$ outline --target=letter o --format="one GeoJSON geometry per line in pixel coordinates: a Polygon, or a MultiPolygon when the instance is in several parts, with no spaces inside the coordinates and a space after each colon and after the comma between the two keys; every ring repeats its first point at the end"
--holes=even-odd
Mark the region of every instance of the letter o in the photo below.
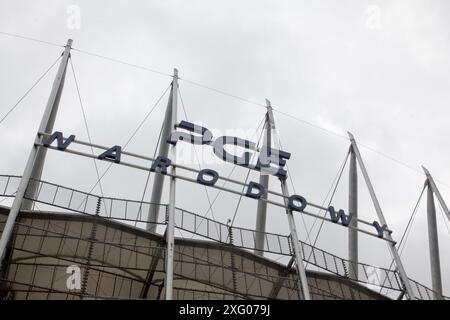
{"type": "Polygon", "coordinates": [[[307,206],[307,202],[305,198],[299,195],[291,195],[288,199],[288,208],[291,210],[298,211],[302,212],[306,207],[307,206]],[[300,206],[295,203],[295,201],[297,201],[301,203],[301,205],[300,206]]]}
{"type": "Polygon", "coordinates": [[[199,172],[197,178],[197,182],[204,185],[209,186],[213,186],[217,181],[219,177],[219,175],[215,170],[209,169],[204,169],[200,171],[199,172]],[[210,179],[205,179],[205,176],[208,176],[212,178],[210,179]]]}

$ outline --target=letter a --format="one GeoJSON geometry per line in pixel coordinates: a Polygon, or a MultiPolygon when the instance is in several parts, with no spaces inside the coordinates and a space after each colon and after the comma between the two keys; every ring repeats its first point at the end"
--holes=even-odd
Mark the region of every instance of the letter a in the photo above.
{"type": "Polygon", "coordinates": [[[121,147],[116,145],[116,146],[113,147],[107,150],[100,155],[99,154],[98,159],[104,160],[105,159],[110,159],[114,160],[115,163],[120,163],[121,157],[121,147]]]}

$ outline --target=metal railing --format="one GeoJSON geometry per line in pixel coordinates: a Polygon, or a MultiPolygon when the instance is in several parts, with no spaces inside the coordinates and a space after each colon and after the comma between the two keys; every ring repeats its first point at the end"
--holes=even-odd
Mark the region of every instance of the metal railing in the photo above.
{"type": "MultiPolygon", "coordinates": [[[[128,223],[134,222],[146,226],[150,203],[131,200],[106,197],[102,197],[52,183],[33,180],[29,183],[38,183],[38,191],[34,197],[26,192],[24,198],[43,204],[83,214],[96,215],[97,205],[100,199],[102,205],[99,212],[100,217],[122,221],[128,223]]],[[[257,231],[234,226],[230,227],[226,224],[176,207],[175,214],[175,227],[199,236],[225,244],[230,244],[230,228],[233,235],[233,246],[250,250],[255,250],[255,239],[257,231]]],[[[369,288],[378,289],[384,288],[400,292],[404,289],[397,271],[378,267],[358,262],[358,282],[365,283],[369,288]]],[[[304,261],[323,270],[342,277],[348,278],[348,273],[350,261],[337,256],[304,242],[300,241],[304,254],[304,261]]],[[[264,252],[288,256],[292,256],[291,236],[264,232],[264,252]]],[[[7,197],[12,197],[17,190],[21,176],[0,175],[0,196],[7,197]]],[[[434,291],[414,280],[410,279],[416,299],[434,299],[434,291]]],[[[166,224],[167,205],[160,204],[157,224],[166,224]]]]}
{"type": "MultiPolygon", "coordinates": [[[[175,215],[175,224],[176,228],[222,243],[226,244],[230,244],[230,227],[228,225],[194,213],[190,212],[186,210],[177,208],[175,215]]],[[[265,249],[261,251],[284,255],[292,255],[290,240],[290,236],[264,232],[265,245],[265,249]]],[[[257,232],[254,230],[232,226],[231,229],[233,236],[233,246],[241,248],[255,250],[255,237],[257,232]]]]}

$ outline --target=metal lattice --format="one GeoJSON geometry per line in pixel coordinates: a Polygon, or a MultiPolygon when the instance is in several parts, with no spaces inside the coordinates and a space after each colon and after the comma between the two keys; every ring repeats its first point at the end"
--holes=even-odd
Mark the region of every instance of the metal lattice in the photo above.
{"type": "MultiPolygon", "coordinates": [[[[27,192],[25,198],[43,204],[74,212],[90,215],[97,215],[103,218],[129,223],[139,223],[141,227],[146,225],[150,203],[130,200],[102,197],[59,185],[43,181],[34,181],[38,186],[36,195],[32,199],[27,192]]],[[[251,250],[255,250],[255,230],[232,226],[207,218],[186,210],[177,208],[175,212],[175,227],[198,236],[224,244],[230,244],[230,232],[233,236],[233,247],[251,250]]],[[[304,254],[304,261],[321,269],[344,278],[348,278],[349,261],[300,241],[304,254]]],[[[404,291],[398,273],[394,270],[390,270],[362,263],[358,263],[359,282],[364,283],[370,286],[398,291],[404,291]]],[[[270,253],[287,256],[292,256],[290,240],[289,236],[272,233],[264,233],[265,245],[263,251],[270,253]]],[[[6,197],[12,197],[16,191],[20,181],[20,176],[0,175],[0,195],[6,197]]],[[[412,285],[416,299],[433,299],[434,294],[431,289],[411,279],[412,285]]],[[[166,224],[166,205],[159,205],[158,224],[166,224]]],[[[130,246],[121,243],[120,250],[132,250],[139,250],[139,245],[130,246]]],[[[184,291],[180,289],[176,293],[191,296],[198,294],[191,291],[184,291]]],[[[65,230],[60,234],[65,236],[65,241],[71,241],[71,236],[65,230]]],[[[102,244],[102,240],[97,238],[96,243],[102,244]]],[[[293,282],[292,287],[294,291],[295,284],[293,282]]]]}

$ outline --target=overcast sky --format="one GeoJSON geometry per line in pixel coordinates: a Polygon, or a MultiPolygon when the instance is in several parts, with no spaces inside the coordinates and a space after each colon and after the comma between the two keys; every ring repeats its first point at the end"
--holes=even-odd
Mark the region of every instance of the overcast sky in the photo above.
{"type": "MultiPolygon", "coordinates": [[[[361,151],[394,239],[399,241],[423,186],[424,178],[419,165],[425,165],[434,176],[445,199],[450,199],[450,153],[448,149],[450,86],[450,3],[446,1],[375,1],[132,1],[0,1],[0,31],[22,35],[64,45],[68,37],[74,40],[74,48],[148,67],[169,74],[175,66],[181,77],[263,104],[265,98],[270,99],[274,108],[344,136],[350,130],[358,141],[407,165],[402,165],[362,146],[361,151]]],[[[103,145],[123,145],[170,83],[171,78],[84,54],[74,49],[72,58],[93,142],[103,145]]],[[[293,154],[288,163],[295,190],[312,202],[321,204],[348,150],[349,141],[276,112],[275,119],[284,149],[293,154]]],[[[180,90],[189,120],[209,127],[216,135],[226,133],[250,138],[264,115],[265,109],[180,80],[180,90]]],[[[62,48],[0,35],[0,115],[4,114],[61,53],[62,48]]],[[[2,155],[0,165],[2,174],[21,174],[44,108],[56,70],[55,67],[0,126],[2,155]]],[[[52,151],[48,153],[44,176],[45,180],[89,191],[97,179],[92,160],[52,151]]],[[[425,196],[424,196],[402,256],[408,275],[430,286],[425,196]]],[[[88,140],[72,73],[68,71],[55,129],[88,140]]],[[[102,182],[104,195],[141,200],[146,177],[144,172],[114,166],[102,182]]],[[[167,100],[167,94],[126,149],[153,157],[153,155],[167,100]]],[[[209,207],[204,188],[180,182],[176,205],[203,215],[209,207]]],[[[360,235],[360,261],[389,267],[390,257],[384,241],[360,235]]],[[[346,228],[324,223],[317,245],[347,258],[346,228]]],[[[448,223],[438,209],[437,213],[443,281],[446,295],[450,295],[450,260],[448,223]]],[[[215,218],[223,222],[232,218],[239,198],[222,194],[212,208],[215,218]]],[[[236,225],[254,228],[257,202],[243,199],[236,218],[236,225]]],[[[371,221],[378,220],[360,174],[359,179],[359,209],[361,218],[371,221]]],[[[269,207],[267,231],[288,233],[287,223],[282,209],[269,207]]],[[[348,174],[345,170],[333,202],[336,207],[347,208],[348,174]]],[[[217,169],[221,175],[227,175],[233,166],[205,161],[199,165],[217,169]]],[[[297,216],[299,237],[307,241],[304,222],[297,216]]],[[[211,147],[196,148],[207,159],[211,157],[211,147]]],[[[233,178],[245,179],[246,170],[238,168],[233,178]]],[[[311,228],[314,219],[305,218],[307,229],[311,228]]],[[[310,236],[314,238],[319,226],[317,222],[310,236]]],[[[272,188],[280,190],[276,180],[272,179],[272,188]]],[[[106,163],[97,163],[101,172],[106,168],[106,163]]],[[[180,106],[177,119],[185,119],[180,106]]],[[[252,172],[250,179],[257,181],[258,175],[252,172]]],[[[207,190],[213,200],[216,190],[207,190]]],[[[148,189],[144,199],[149,200],[148,189]]]]}

